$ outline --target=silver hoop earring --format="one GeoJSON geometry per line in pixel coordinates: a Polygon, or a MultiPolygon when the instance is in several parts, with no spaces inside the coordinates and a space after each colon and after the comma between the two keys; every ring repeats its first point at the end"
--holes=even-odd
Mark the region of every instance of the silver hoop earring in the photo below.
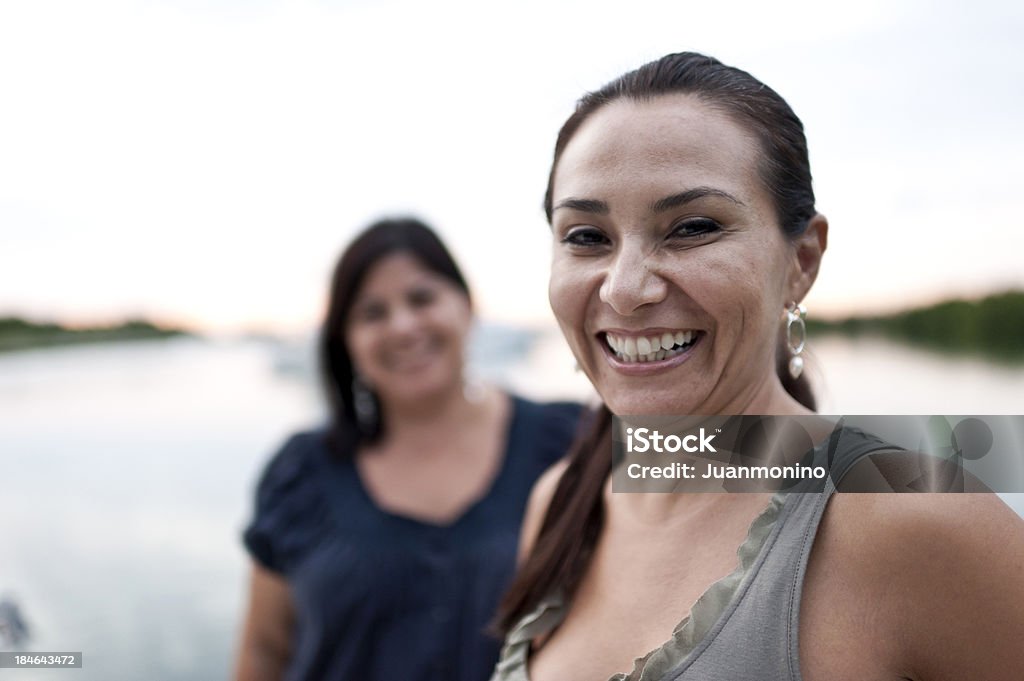
{"type": "Polygon", "coordinates": [[[367,432],[373,429],[378,417],[377,401],[374,395],[360,378],[357,376],[352,379],[353,410],[360,430],[367,432]]]}
{"type": "Polygon", "coordinates": [[[804,368],[804,361],[801,355],[806,343],[806,327],[804,319],[806,315],[806,309],[802,304],[790,303],[786,308],[786,344],[791,356],[788,365],[789,374],[794,379],[799,378],[804,368]]]}

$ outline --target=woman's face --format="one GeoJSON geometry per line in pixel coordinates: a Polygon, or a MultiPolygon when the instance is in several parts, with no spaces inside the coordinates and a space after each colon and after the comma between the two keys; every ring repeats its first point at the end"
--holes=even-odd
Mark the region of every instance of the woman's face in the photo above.
{"type": "Polygon", "coordinates": [[[446,278],[426,268],[412,254],[396,253],[380,259],[368,272],[350,310],[346,326],[346,340],[355,371],[364,382],[376,392],[385,405],[403,403],[414,405],[419,401],[432,399],[455,387],[461,388],[464,345],[472,320],[469,301],[463,292],[446,278]]]}
{"type": "Polygon", "coordinates": [[[796,247],[781,233],[770,197],[757,172],[760,147],[756,139],[724,114],[688,95],[665,95],[643,103],[619,99],[593,113],[568,144],[556,168],[552,192],[554,249],[549,292],[551,306],[579,363],[613,414],[738,413],[768,406],[781,388],[774,371],[776,341],[786,301],[801,299],[809,284],[802,274],[796,247]]]}

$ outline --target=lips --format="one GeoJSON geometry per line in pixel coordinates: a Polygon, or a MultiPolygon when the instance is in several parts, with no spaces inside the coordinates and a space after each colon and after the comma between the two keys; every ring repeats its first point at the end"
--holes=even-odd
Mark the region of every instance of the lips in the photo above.
{"type": "Polygon", "coordinates": [[[662,361],[682,354],[696,342],[701,332],[692,328],[638,335],[634,334],[629,335],[607,332],[603,334],[605,343],[618,360],[624,363],[644,363],[662,361]]]}
{"type": "Polygon", "coordinates": [[[423,338],[411,343],[403,343],[389,347],[380,348],[379,353],[381,365],[392,371],[403,372],[415,371],[432,364],[441,351],[443,344],[438,338],[423,338]]]}

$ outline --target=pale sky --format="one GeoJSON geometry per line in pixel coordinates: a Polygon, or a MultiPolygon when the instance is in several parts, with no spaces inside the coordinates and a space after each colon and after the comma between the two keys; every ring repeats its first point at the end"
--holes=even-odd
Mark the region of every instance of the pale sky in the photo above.
{"type": "Polygon", "coordinates": [[[761,77],[787,99],[806,124],[819,207],[831,220],[830,246],[818,283],[807,302],[812,313],[876,312],[949,295],[976,295],[1024,283],[1024,240],[1020,162],[1024,151],[1024,4],[1005,2],[642,2],[525,2],[501,4],[449,1],[315,2],[30,0],[0,3],[0,312],[89,322],[136,314],[218,330],[249,328],[299,329],[317,322],[331,265],[348,238],[378,215],[414,212],[436,226],[455,252],[474,287],[481,316],[494,321],[537,323],[551,319],[546,296],[549,236],[540,205],[555,135],[578,95],[650,59],[685,48],[705,52],[761,77]]]}

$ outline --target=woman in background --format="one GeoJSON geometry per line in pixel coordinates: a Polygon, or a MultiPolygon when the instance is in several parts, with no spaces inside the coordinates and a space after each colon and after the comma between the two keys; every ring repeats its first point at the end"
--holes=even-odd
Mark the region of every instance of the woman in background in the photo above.
{"type": "Polygon", "coordinates": [[[498,643],[483,632],[513,571],[521,518],[534,479],[567,450],[579,414],[578,406],[567,403],[540,405],[488,387],[466,385],[464,357],[472,320],[470,295],[462,274],[439,238],[418,220],[404,219],[377,222],[354,240],[337,263],[320,341],[323,376],[332,421],[326,429],[294,435],[267,466],[257,489],[255,515],[243,538],[253,559],[250,600],[237,666],[238,681],[266,679],[415,681],[419,680],[474,681],[487,678],[498,655],[498,643]]]}
{"type": "MultiPolygon", "coordinates": [[[[581,99],[558,135],[545,203],[554,241],[549,293],[551,305],[573,353],[604,402],[590,434],[536,486],[524,526],[524,563],[499,615],[508,638],[494,681],[824,681],[977,679],[1019,681],[1024,675],[1024,523],[992,494],[834,494],[844,472],[877,471],[896,489],[904,473],[887,444],[858,430],[838,428],[810,452],[818,462],[832,458],[831,479],[816,493],[612,494],[610,484],[612,415],[788,415],[810,419],[815,404],[802,373],[802,300],[814,282],[827,241],[827,221],[816,211],[803,126],[783,98],[747,73],[700,54],[681,53],[649,63],[581,99]]],[[[883,248],[886,235],[862,226],[883,248]]]]}

